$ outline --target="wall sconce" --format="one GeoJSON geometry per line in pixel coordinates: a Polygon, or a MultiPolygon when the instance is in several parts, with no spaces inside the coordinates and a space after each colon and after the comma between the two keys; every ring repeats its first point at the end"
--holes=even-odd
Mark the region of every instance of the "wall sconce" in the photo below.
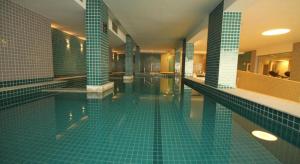
{"type": "Polygon", "coordinates": [[[116,55],[112,54],[112,61],[114,61],[115,56],[116,55]]]}
{"type": "Polygon", "coordinates": [[[67,45],[66,46],[68,50],[70,47],[70,41],[71,40],[67,39],[66,40],[67,45]]]}
{"type": "Polygon", "coordinates": [[[117,55],[117,61],[119,61],[119,55],[117,55]]]}
{"type": "Polygon", "coordinates": [[[80,43],[80,51],[83,52],[83,43],[80,43]]]}

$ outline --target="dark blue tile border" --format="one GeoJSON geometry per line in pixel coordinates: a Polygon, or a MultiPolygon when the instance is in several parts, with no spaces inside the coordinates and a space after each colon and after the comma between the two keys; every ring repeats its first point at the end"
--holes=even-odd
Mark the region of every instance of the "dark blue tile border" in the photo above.
{"type": "Polygon", "coordinates": [[[297,146],[300,147],[300,118],[284,113],[263,105],[254,102],[222,91],[206,85],[198,83],[188,79],[183,78],[184,84],[185,84],[194,89],[200,92],[212,97],[220,102],[225,106],[231,109],[235,112],[246,118],[251,121],[256,123],[280,137],[297,146]]]}
{"type": "Polygon", "coordinates": [[[0,92],[0,110],[6,109],[11,107],[14,106],[22,104],[40,97],[43,97],[49,94],[47,92],[43,92],[44,89],[54,88],[61,87],[65,87],[67,83],[68,82],[62,81],[61,82],[53,84],[46,84],[46,85],[30,87],[26,88],[18,89],[7,91],[0,92]]]}
{"type": "Polygon", "coordinates": [[[15,86],[20,85],[30,84],[43,82],[52,81],[53,79],[53,77],[46,77],[48,78],[44,78],[28,79],[17,80],[9,81],[1,81],[0,84],[0,88],[15,86]]]}
{"type": "Polygon", "coordinates": [[[162,148],[162,143],[161,128],[161,124],[160,109],[159,100],[159,96],[158,94],[155,98],[155,104],[154,121],[154,135],[153,152],[153,163],[156,164],[161,164],[163,163],[162,148]]]}

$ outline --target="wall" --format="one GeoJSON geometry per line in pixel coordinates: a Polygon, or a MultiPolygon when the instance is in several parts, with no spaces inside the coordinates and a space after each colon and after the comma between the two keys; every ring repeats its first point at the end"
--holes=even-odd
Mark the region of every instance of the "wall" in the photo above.
{"type": "Polygon", "coordinates": [[[160,72],[160,54],[148,53],[141,53],[141,66],[142,72],[144,72],[144,68],[145,68],[145,72],[160,72]]]}
{"type": "Polygon", "coordinates": [[[257,69],[256,73],[263,74],[264,72],[264,65],[268,65],[268,71],[272,70],[271,69],[271,65],[273,61],[274,62],[280,60],[290,60],[292,55],[292,53],[288,52],[286,53],[276,54],[272,54],[260,56],[258,56],[257,61],[257,69]]]}
{"type": "Polygon", "coordinates": [[[0,0],[0,20],[1,24],[0,35],[0,68],[1,72],[0,81],[1,87],[9,86],[13,86],[21,84],[31,83],[51,80],[53,76],[53,63],[52,58],[51,35],[50,20],[18,5],[13,3],[8,0],[0,0]]]}
{"type": "Polygon", "coordinates": [[[238,70],[245,71],[247,71],[247,65],[251,63],[251,53],[243,53],[245,54],[240,54],[238,57],[238,70]]]}
{"type": "Polygon", "coordinates": [[[295,43],[293,47],[292,59],[291,74],[291,80],[300,81],[300,63],[299,65],[300,61],[300,43],[295,43]]]}
{"type": "Polygon", "coordinates": [[[52,29],[52,39],[53,55],[54,75],[55,77],[62,76],[83,75],[87,74],[86,73],[86,68],[85,41],[81,40],[74,36],[65,33],[57,29],[52,29]],[[69,41],[69,46],[68,48],[67,41],[68,39],[69,41]],[[81,49],[81,45],[82,43],[82,47],[81,49]]]}
{"type": "Polygon", "coordinates": [[[175,56],[169,53],[165,53],[167,54],[162,54],[161,57],[160,62],[161,60],[160,65],[160,72],[174,72],[175,68],[174,61],[175,63],[175,56]]]}
{"type": "Polygon", "coordinates": [[[299,102],[300,100],[300,82],[271,77],[248,72],[238,71],[237,80],[237,84],[238,88],[249,90],[269,95],[290,100],[299,102]]]}
{"type": "Polygon", "coordinates": [[[194,59],[193,59],[194,61],[193,68],[194,66],[193,70],[194,70],[193,72],[197,75],[204,73],[206,70],[206,55],[204,54],[199,54],[195,53],[194,55],[194,59]]]}
{"type": "Polygon", "coordinates": [[[114,54],[114,57],[112,58],[111,67],[111,72],[125,72],[125,54],[114,54]]]}

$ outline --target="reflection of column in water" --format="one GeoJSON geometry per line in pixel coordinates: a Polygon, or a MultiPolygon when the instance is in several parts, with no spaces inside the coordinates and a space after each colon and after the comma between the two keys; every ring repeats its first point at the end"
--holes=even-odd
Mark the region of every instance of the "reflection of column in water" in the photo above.
{"type": "Polygon", "coordinates": [[[222,157],[219,162],[226,163],[228,163],[230,159],[231,140],[232,136],[232,115],[231,111],[222,105],[217,103],[213,100],[205,96],[204,100],[203,119],[202,117],[203,124],[201,132],[202,136],[202,141],[205,145],[203,146],[206,147],[209,153],[209,156],[215,157],[216,156],[222,157]]]}
{"type": "Polygon", "coordinates": [[[201,139],[202,147],[205,147],[207,152],[207,157],[209,157],[213,156],[214,151],[213,149],[215,137],[215,121],[216,107],[216,103],[211,99],[205,96],[204,101],[203,115],[202,122],[201,135],[201,139]]]}
{"type": "Polygon", "coordinates": [[[89,122],[88,126],[92,127],[90,128],[95,128],[95,132],[96,130],[97,129],[101,129],[103,125],[104,120],[105,122],[104,118],[106,118],[103,111],[105,107],[107,107],[111,98],[109,97],[107,97],[103,99],[89,99],[87,100],[87,104],[86,111],[88,111],[89,117],[89,122]]]}
{"type": "Polygon", "coordinates": [[[214,143],[215,143],[214,147],[215,151],[214,151],[216,156],[224,156],[223,159],[222,163],[229,163],[230,158],[230,154],[232,135],[232,112],[228,109],[222,105],[218,103],[216,103],[215,131],[214,136],[215,134],[215,139],[214,143]]]}
{"type": "Polygon", "coordinates": [[[191,95],[192,89],[185,85],[183,87],[183,92],[181,100],[181,110],[182,110],[185,117],[185,118],[188,117],[189,117],[189,115],[191,108],[191,95]]]}

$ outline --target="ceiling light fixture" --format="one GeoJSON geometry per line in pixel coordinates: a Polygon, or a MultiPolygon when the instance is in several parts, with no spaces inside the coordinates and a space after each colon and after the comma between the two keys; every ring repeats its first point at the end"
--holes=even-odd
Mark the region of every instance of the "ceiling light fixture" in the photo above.
{"type": "Polygon", "coordinates": [[[292,30],[288,29],[272,29],[267,31],[266,31],[261,34],[264,36],[271,36],[282,35],[290,32],[292,30]]]}
{"type": "Polygon", "coordinates": [[[260,139],[268,141],[276,141],[277,139],[277,137],[269,133],[257,130],[253,130],[255,131],[252,131],[252,135],[260,139]]]}

